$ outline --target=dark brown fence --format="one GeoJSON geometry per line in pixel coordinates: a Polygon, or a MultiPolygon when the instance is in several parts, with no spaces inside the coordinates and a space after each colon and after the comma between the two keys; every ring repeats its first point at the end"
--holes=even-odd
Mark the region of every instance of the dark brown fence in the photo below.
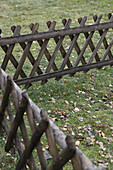
{"type": "Polygon", "coordinates": [[[26,91],[22,91],[14,82],[11,77],[6,74],[1,68],[0,70],[0,85],[2,92],[3,96],[2,101],[0,98],[0,132],[5,131],[7,137],[7,141],[5,147],[5,152],[9,152],[13,155],[16,151],[18,153],[19,159],[16,165],[15,165],[17,170],[24,169],[38,170],[41,168],[43,170],[47,169],[48,170],[58,170],[63,169],[63,167],[70,159],[72,164],[72,169],[77,170],[84,170],[88,169],[95,170],[104,170],[104,168],[95,167],[85,155],[75,146],[75,142],[72,136],[68,135],[67,138],[65,135],[52,121],[49,117],[44,109],[40,110],[36,104],[29,98],[26,91]],[[41,144],[41,136],[45,133],[48,144],[49,152],[44,153],[41,144]],[[46,159],[52,159],[51,165],[48,165],[46,159]],[[62,149],[59,154],[57,144],[62,149]],[[30,130],[32,134],[29,138],[28,131],[30,135],[30,133],[30,130]],[[40,163],[40,166],[36,162],[40,163]],[[35,152],[35,157],[33,156],[35,152]],[[37,157],[36,155],[37,152],[37,157]]]}
{"type": "Polygon", "coordinates": [[[77,27],[71,27],[71,19],[66,20],[65,18],[62,22],[65,29],[55,30],[56,21],[52,22],[48,21],[47,24],[49,30],[45,32],[38,32],[39,23],[30,25],[31,33],[32,34],[20,35],[21,26],[13,26],[11,29],[13,33],[13,37],[0,38],[0,45],[5,53],[1,67],[5,72],[11,63],[15,69],[15,72],[13,69],[13,78],[18,85],[26,84],[26,87],[29,87],[30,83],[37,81],[42,81],[43,85],[47,80],[47,79],[55,77],[57,81],[64,75],[68,75],[72,76],[77,72],[82,71],[86,72],[92,68],[96,68],[100,69],[102,66],[109,65],[113,65],[113,15],[108,13],[108,18],[109,18],[108,22],[101,22],[102,16],[93,16],[94,24],[90,25],[86,24],[87,18],[85,17],[77,19],[80,25],[77,27]],[[18,45],[20,46],[19,50],[21,51],[21,56],[17,56],[15,52],[18,45]]]}

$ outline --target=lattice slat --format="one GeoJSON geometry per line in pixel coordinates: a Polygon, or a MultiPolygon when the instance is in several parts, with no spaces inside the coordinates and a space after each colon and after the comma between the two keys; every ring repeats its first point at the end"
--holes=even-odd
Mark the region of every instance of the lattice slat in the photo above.
{"type": "MultiPolygon", "coordinates": [[[[32,65],[34,65],[35,61],[35,60],[31,52],[29,50],[27,55],[28,57],[28,58],[32,65]]],[[[25,43],[24,43],[19,43],[23,51],[24,49],[25,51],[26,45],[25,43]]],[[[42,74],[43,73],[41,69],[38,67],[37,68],[37,72],[38,74],[42,74]]],[[[16,28],[16,26],[13,26],[12,31],[13,33],[16,28]]],[[[39,28],[37,27],[36,27],[37,29],[39,28]]],[[[37,32],[36,29],[35,32],[37,32]]],[[[33,28],[32,27],[32,29],[33,29],[33,28]]]]}
{"type": "MultiPolygon", "coordinates": [[[[21,58],[18,66],[13,78],[16,79],[18,78],[20,71],[24,63],[27,56],[27,54],[32,44],[32,42],[28,42],[24,50],[24,52],[21,58]]],[[[36,24],[33,29],[32,33],[34,34],[35,32],[35,30],[36,32],[39,26],[39,24],[36,24]]]]}
{"type": "MultiPolygon", "coordinates": [[[[104,36],[103,42],[105,49],[107,49],[109,45],[108,44],[106,38],[104,36]]],[[[113,57],[113,56],[110,50],[109,49],[108,55],[111,60],[113,57]]],[[[113,21],[113,16],[110,16],[109,18],[110,22],[113,21]]],[[[103,33],[103,30],[99,30],[100,37],[103,33]]],[[[94,20],[95,22],[95,17],[94,20]]]]}

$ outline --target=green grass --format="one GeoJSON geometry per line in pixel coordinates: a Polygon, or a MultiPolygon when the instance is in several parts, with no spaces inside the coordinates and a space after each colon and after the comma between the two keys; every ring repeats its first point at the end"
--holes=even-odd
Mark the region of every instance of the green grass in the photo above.
{"type": "MultiPolygon", "coordinates": [[[[82,73],[77,73],[73,78],[68,76],[63,77],[60,81],[56,81],[53,79],[49,80],[45,85],[41,86],[40,82],[32,84],[34,85],[28,89],[28,93],[30,97],[34,102],[38,104],[39,108],[43,108],[47,110],[50,117],[52,117],[59,128],[64,131],[65,134],[73,134],[76,141],[80,141],[79,147],[89,159],[97,165],[103,160],[105,165],[112,170],[113,168],[113,101],[113,75],[112,77],[113,68],[108,66],[98,70],[95,69],[90,71],[86,74],[82,73]],[[100,149],[100,141],[103,144],[100,149]]],[[[63,1],[58,0],[54,1],[55,0],[25,0],[21,1],[17,0],[0,0],[0,27],[2,30],[2,37],[4,37],[12,35],[10,28],[13,25],[21,25],[22,27],[21,34],[30,33],[29,24],[38,22],[40,26],[39,27],[39,31],[43,31],[48,30],[46,24],[47,21],[57,21],[56,28],[63,28],[62,19],[67,18],[65,19],[72,18],[72,26],[78,26],[77,19],[80,17],[87,16],[88,18],[87,23],[92,24],[93,20],[92,18],[95,14],[99,15],[102,14],[103,16],[102,21],[108,21],[107,16],[109,12],[113,13],[113,2],[110,0],[105,0],[101,1],[97,0],[92,1],[62,0],[63,1]]],[[[12,158],[12,156],[4,152],[5,140],[6,140],[5,133],[3,137],[0,138],[0,169],[14,169],[16,160],[15,161],[16,155],[12,158]]],[[[14,52],[18,61],[21,55],[21,50],[19,46],[14,52]]],[[[14,69],[9,62],[9,67],[7,70],[8,74],[14,74],[14,69]]],[[[30,65],[26,61],[26,65],[24,67],[25,71],[29,73],[30,65]]],[[[0,66],[3,59],[4,53],[0,49],[0,66]]],[[[38,48],[35,43],[33,53],[36,57],[38,48]]],[[[52,41],[48,49],[53,49],[54,44],[52,41]]],[[[42,65],[44,62],[45,66],[48,65],[43,58],[42,65]]],[[[64,169],[70,169],[69,163],[64,169]]],[[[46,143],[45,138],[43,141],[43,147],[46,143]]],[[[96,43],[98,39],[96,36],[94,42],[96,43]]],[[[79,43],[82,47],[83,42],[79,41],[79,43]]],[[[60,57],[57,62],[60,64],[60,57]]],[[[29,133],[30,137],[31,135],[30,131],[29,133]]],[[[89,53],[90,56],[90,50],[89,53]]]]}

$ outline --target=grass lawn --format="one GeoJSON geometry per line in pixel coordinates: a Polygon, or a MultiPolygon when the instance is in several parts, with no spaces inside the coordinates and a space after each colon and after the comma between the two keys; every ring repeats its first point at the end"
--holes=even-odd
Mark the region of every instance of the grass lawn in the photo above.
{"type": "MultiPolygon", "coordinates": [[[[97,165],[101,163],[108,167],[108,169],[113,170],[113,67],[106,66],[99,70],[95,69],[90,71],[86,74],[81,72],[76,74],[74,77],[64,76],[61,80],[57,81],[53,79],[49,80],[45,85],[41,86],[39,82],[34,84],[28,89],[28,93],[31,99],[41,108],[46,109],[48,113],[53,119],[57,125],[66,135],[71,134],[74,136],[76,143],[86,156],[93,162],[97,165]]],[[[107,15],[109,12],[113,13],[113,4],[112,0],[105,0],[101,1],[97,0],[88,1],[71,0],[37,0],[22,0],[0,0],[0,29],[2,29],[2,37],[11,36],[12,34],[10,28],[13,25],[21,25],[22,27],[21,34],[30,33],[29,24],[33,22],[34,23],[39,23],[39,30],[43,31],[47,30],[46,21],[57,21],[56,28],[63,28],[62,19],[67,18],[65,19],[72,18],[72,26],[78,26],[77,19],[80,17],[87,16],[88,18],[87,24],[93,23],[93,19],[92,19],[95,14],[99,15],[102,14],[103,16],[102,21],[107,21],[107,15]]],[[[0,169],[15,169],[16,155],[12,156],[4,152],[5,140],[6,140],[5,136],[0,138],[0,169]]],[[[0,66],[3,59],[4,54],[0,48],[0,66]]],[[[14,70],[9,66],[6,73],[13,74],[14,70]]],[[[20,53],[19,49],[14,53],[18,56],[20,53]]],[[[29,69],[29,65],[25,66],[26,71],[27,73],[29,69]]],[[[66,165],[64,169],[70,169],[70,165],[66,165]]],[[[45,140],[42,145],[45,146],[45,140]]],[[[36,55],[36,51],[34,51],[34,55],[36,55]]],[[[113,47],[112,52],[113,54],[113,47]]]]}

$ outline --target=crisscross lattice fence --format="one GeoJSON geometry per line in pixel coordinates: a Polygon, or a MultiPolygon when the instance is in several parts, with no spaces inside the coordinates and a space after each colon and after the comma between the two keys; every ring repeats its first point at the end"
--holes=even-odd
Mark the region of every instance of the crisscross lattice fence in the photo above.
{"type": "Polygon", "coordinates": [[[26,87],[29,87],[30,83],[41,80],[43,85],[47,80],[47,79],[55,77],[58,80],[64,75],[68,74],[72,76],[77,72],[82,71],[86,72],[93,68],[100,68],[106,65],[113,65],[113,30],[112,32],[113,26],[113,15],[108,13],[108,18],[109,18],[108,22],[101,22],[102,16],[94,16],[93,19],[95,23],[91,25],[86,25],[87,18],[85,17],[77,19],[80,25],[77,27],[71,27],[71,19],[64,19],[62,22],[64,26],[64,29],[55,30],[56,21],[52,22],[48,21],[47,24],[49,30],[45,32],[38,32],[39,23],[30,25],[31,33],[32,34],[20,35],[21,26],[13,26],[11,29],[13,33],[13,37],[0,38],[0,45],[5,53],[1,67],[5,72],[11,63],[15,69],[13,69],[13,78],[18,85],[22,84],[26,84],[26,87]],[[17,51],[20,53],[17,56],[17,51]]]}
{"type": "Polygon", "coordinates": [[[14,82],[11,77],[6,74],[1,68],[0,70],[0,86],[2,90],[3,96],[2,101],[0,98],[0,130],[3,128],[7,136],[7,140],[5,150],[7,152],[11,151],[11,154],[18,153],[19,159],[16,166],[17,170],[30,168],[32,170],[38,170],[39,168],[36,163],[38,159],[37,160],[36,155],[34,159],[34,150],[36,148],[39,159],[41,169],[53,170],[57,170],[62,169],[63,165],[67,163],[71,158],[73,169],[78,170],[84,170],[88,169],[93,170],[104,170],[104,168],[98,168],[93,165],[90,161],[75,145],[74,140],[72,136],[65,136],[63,132],[51,121],[47,114],[45,110],[40,110],[37,105],[34,104],[27,94],[26,91],[22,91],[14,82]],[[52,155],[52,161],[51,165],[47,166],[46,158],[48,154],[42,151],[41,140],[41,136],[45,132],[51,155],[52,155]],[[63,151],[59,153],[56,144],[57,143],[63,151]],[[28,131],[31,130],[32,134],[31,138],[29,140],[28,131]],[[15,109],[15,112],[12,111],[15,109]],[[39,123],[37,126],[37,122],[39,123]],[[12,101],[11,99],[12,96],[12,101]],[[28,118],[28,123],[27,121],[28,118]]]}

